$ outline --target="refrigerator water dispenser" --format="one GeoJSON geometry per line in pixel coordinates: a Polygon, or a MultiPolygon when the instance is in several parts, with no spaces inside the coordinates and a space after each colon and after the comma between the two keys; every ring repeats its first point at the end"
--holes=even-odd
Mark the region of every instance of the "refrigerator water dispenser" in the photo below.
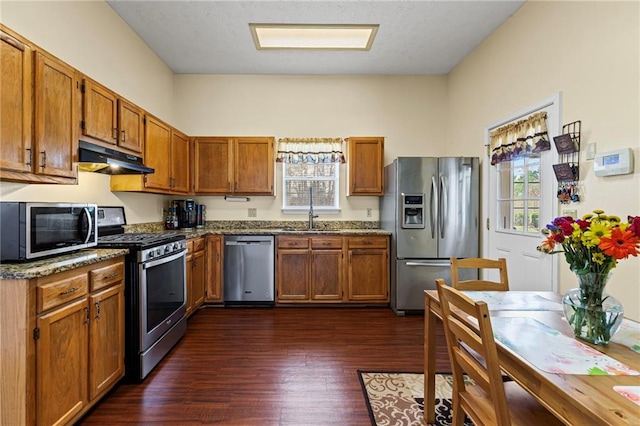
{"type": "Polygon", "coordinates": [[[402,194],[402,215],[403,219],[402,224],[402,228],[425,228],[424,217],[424,194],[402,194]]]}

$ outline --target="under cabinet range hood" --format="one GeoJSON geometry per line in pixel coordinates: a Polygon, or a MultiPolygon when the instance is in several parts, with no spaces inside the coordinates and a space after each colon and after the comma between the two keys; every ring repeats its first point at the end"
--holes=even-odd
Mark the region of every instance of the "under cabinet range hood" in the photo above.
{"type": "Polygon", "coordinates": [[[154,169],[144,166],[143,162],[141,157],[129,154],[84,141],[80,140],[78,147],[78,168],[82,171],[96,172],[108,174],[147,174],[154,173],[154,169]]]}

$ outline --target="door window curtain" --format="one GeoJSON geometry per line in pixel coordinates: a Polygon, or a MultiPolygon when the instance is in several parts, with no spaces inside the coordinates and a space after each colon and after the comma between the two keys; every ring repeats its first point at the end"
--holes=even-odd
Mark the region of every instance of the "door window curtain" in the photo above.
{"type": "Polygon", "coordinates": [[[525,119],[509,123],[490,132],[491,162],[492,166],[504,161],[509,161],[517,157],[525,156],[550,149],[550,144],[547,129],[546,118],[548,113],[544,112],[539,112],[529,116],[525,119]]]}
{"type": "Polygon", "coordinates": [[[345,163],[345,158],[342,150],[343,138],[280,138],[278,141],[278,150],[276,156],[276,162],[289,163],[345,163]]]}

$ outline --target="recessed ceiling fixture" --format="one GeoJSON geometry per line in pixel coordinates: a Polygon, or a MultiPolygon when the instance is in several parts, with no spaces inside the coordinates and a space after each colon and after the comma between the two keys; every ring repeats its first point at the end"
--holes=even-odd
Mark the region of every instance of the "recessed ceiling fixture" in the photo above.
{"type": "Polygon", "coordinates": [[[378,29],[378,25],[321,24],[257,24],[249,23],[254,42],[258,50],[279,49],[335,50],[370,50],[372,44],[378,29]]]}

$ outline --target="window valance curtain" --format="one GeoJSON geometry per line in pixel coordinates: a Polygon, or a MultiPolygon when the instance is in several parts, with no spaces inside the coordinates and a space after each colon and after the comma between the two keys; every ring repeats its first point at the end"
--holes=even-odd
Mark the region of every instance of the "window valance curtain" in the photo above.
{"type": "Polygon", "coordinates": [[[510,123],[490,132],[491,162],[492,165],[505,161],[509,161],[517,157],[524,156],[533,153],[551,149],[548,136],[546,120],[547,112],[538,112],[522,120],[510,123]]]}
{"type": "Polygon", "coordinates": [[[342,150],[343,138],[280,138],[278,141],[278,148],[276,156],[276,162],[293,163],[345,163],[345,158],[342,150]]]}

